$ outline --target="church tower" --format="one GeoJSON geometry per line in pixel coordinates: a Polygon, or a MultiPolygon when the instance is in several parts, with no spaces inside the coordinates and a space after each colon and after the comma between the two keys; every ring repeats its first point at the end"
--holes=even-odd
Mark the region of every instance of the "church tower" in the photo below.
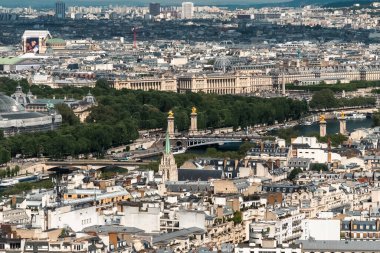
{"type": "Polygon", "coordinates": [[[174,156],[171,150],[170,143],[169,134],[167,131],[166,135],[165,144],[165,150],[161,159],[161,162],[159,166],[159,172],[162,176],[162,179],[163,183],[167,181],[178,181],[178,174],[177,165],[175,162],[174,156]]]}

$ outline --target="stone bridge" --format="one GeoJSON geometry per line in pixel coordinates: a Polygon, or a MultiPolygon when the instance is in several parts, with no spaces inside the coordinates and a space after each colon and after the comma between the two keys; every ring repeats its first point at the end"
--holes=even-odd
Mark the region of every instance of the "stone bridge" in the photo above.
{"type": "Polygon", "coordinates": [[[73,170],[77,169],[82,170],[89,170],[93,169],[98,170],[110,166],[115,166],[128,169],[128,170],[132,170],[141,165],[146,165],[147,162],[121,161],[107,160],[67,160],[63,161],[47,161],[39,163],[34,164],[29,166],[22,166],[20,172],[21,174],[39,172],[46,173],[50,171],[69,170],[73,170]]]}
{"type": "MultiPolygon", "coordinates": [[[[230,134],[231,135],[225,134],[220,135],[212,135],[198,136],[192,135],[194,136],[180,137],[174,137],[170,138],[170,143],[172,147],[182,147],[187,149],[189,148],[202,146],[213,145],[222,145],[228,143],[237,143],[245,141],[255,140],[259,140],[261,138],[256,135],[230,134]]],[[[165,139],[161,138],[154,144],[157,149],[162,149],[165,145],[165,139]]]]}

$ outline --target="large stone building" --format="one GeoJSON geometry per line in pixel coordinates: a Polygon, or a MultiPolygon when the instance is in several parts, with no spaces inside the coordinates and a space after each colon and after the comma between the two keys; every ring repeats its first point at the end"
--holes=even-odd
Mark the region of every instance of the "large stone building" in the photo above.
{"type": "Polygon", "coordinates": [[[287,69],[280,71],[276,69],[259,69],[253,68],[224,73],[208,73],[186,74],[178,76],[170,76],[143,78],[128,78],[124,80],[114,80],[111,84],[115,89],[150,90],[169,91],[182,93],[191,92],[198,92],[222,94],[241,94],[275,90],[282,90],[284,93],[283,86],[285,84],[292,83],[302,85],[309,85],[318,84],[322,82],[331,83],[347,83],[351,81],[364,80],[370,81],[375,80],[380,80],[380,67],[379,65],[361,67],[355,66],[322,67],[310,68],[302,67],[287,69]]]}
{"type": "Polygon", "coordinates": [[[119,90],[121,89],[142,90],[147,91],[152,90],[165,91],[169,91],[176,92],[177,90],[177,83],[175,78],[173,77],[166,77],[159,78],[161,77],[154,78],[156,77],[152,77],[150,78],[129,79],[123,80],[115,80],[112,85],[115,89],[119,90]]]}
{"type": "Polygon", "coordinates": [[[43,131],[52,130],[56,128],[61,124],[62,120],[62,116],[58,114],[52,109],[44,113],[36,112],[30,112],[26,111],[24,107],[17,101],[3,94],[0,94],[0,127],[3,131],[5,136],[9,136],[14,135],[19,133],[43,131]]]}

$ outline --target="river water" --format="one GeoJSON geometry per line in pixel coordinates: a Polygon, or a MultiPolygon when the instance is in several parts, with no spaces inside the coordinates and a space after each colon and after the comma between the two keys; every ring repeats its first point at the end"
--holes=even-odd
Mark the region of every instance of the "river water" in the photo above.
{"type": "MultiPolygon", "coordinates": [[[[366,118],[364,119],[357,119],[347,120],[346,123],[346,127],[348,132],[352,132],[360,128],[371,128],[373,123],[371,118],[366,118]]],[[[307,135],[313,133],[319,133],[319,126],[318,122],[315,123],[309,126],[304,126],[300,125],[293,128],[298,131],[300,135],[307,135]]],[[[339,122],[336,118],[331,120],[326,120],[327,122],[327,134],[330,134],[339,133],[339,122]]]]}
{"type": "MultiPolygon", "coordinates": [[[[235,151],[239,149],[241,143],[225,143],[224,145],[220,145],[203,146],[189,149],[187,152],[190,153],[204,153],[208,147],[214,147],[220,151],[235,151]]],[[[346,121],[346,127],[348,132],[352,132],[360,128],[371,128],[373,123],[371,118],[367,118],[363,119],[354,119],[356,120],[351,119],[346,121]]],[[[316,122],[309,126],[298,125],[293,128],[298,132],[300,136],[304,135],[309,135],[313,133],[319,134],[319,126],[318,122],[316,122]]],[[[339,121],[336,119],[327,120],[327,126],[326,124],[328,134],[332,134],[339,133],[339,121]]]]}

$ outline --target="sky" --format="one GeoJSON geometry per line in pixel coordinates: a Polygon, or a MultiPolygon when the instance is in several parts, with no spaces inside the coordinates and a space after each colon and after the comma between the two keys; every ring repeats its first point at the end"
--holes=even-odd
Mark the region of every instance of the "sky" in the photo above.
{"type": "MultiPolygon", "coordinates": [[[[189,0],[64,0],[67,6],[106,6],[111,4],[113,5],[136,6],[147,6],[151,2],[157,2],[163,5],[179,6],[183,2],[189,0]]],[[[284,2],[290,1],[292,0],[193,0],[195,5],[217,5],[221,6],[236,5],[236,6],[243,5],[249,5],[284,2]]],[[[7,7],[27,7],[31,6],[33,8],[54,8],[56,0],[0,0],[0,6],[7,7]]]]}

